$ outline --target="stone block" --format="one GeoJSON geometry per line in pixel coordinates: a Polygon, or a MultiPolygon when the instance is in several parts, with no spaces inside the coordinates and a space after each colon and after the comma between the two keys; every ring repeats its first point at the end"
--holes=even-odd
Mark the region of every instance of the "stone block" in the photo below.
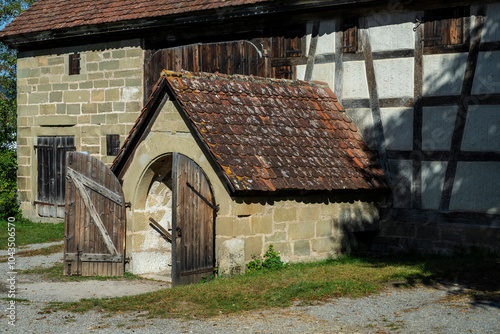
{"type": "Polygon", "coordinates": [[[63,66],[53,66],[55,67],[51,67],[50,74],[53,75],[63,75],[65,72],[65,67],[63,66]]]}
{"type": "Polygon", "coordinates": [[[317,221],[319,218],[321,211],[320,207],[318,206],[307,205],[307,206],[302,207],[298,208],[298,219],[300,222],[305,221],[317,221]]]}
{"type": "Polygon", "coordinates": [[[109,80],[109,87],[121,87],[125,86],[125,80],[123,79],[115,79],[113,80],[109,80]]]}
{"type": "Polygon", "coordinates": [[[98,89],[99,88],[108,88],[109,86],[109,80],[95,80],[93,84],[94,84],[94,88],[98,89]]]}
{"type": "Polygon", "coordinates": [[[252,255],[262,256],[263,252],[263,244],[262,237],[258,236],[254,237],[249,237],[244,239],[245,243],[245,261],[249,261],[252,260],[252,255]]]}
{"type": "Polygon", "coordinates": [[[40,105],[40,115],[49,115],[56,114],[56,105],[52,104],[43,104],[45,105],[40,105]]]}
{"type": "Polygon", "coordinates": [[[58,84],[53,84],[53,91],[64,91],[69,89],[69,84],[67,83],[56,83],[58,84]]]}
{"type": "Polygon", "coordinates": [[[107,71],[118,70],[120,67],[120,61],[118,60],[109,60],[107,61],[103,61],[99,63],[99,71],[107,71]]]}
{"type": "MultiPolygon", "coordinates": [[[[139,101],[136,101],[132,102],[126,102],[125,107],[125,111],[128,113],[137,113],[141,111],[142,109],[142,103],[139,101]]],[[[138,117],[138,114],[137,115],[138,117]]]]}
{"type": "Polygon", "coordinates": [[[274,234],[265,237],[265,242],[267,243],[271,243],[278,242],[287,241],[287,236],[286,232],[275,232],[274,234]]]}
{"type": "Polygon", "coordinates": [[[113,106],[111,102],[107,102],[103,103],[99,103],[98,106],[98,112],[101,113],[109,113],[113,111],[112,106],[113,106]]]}
{"type": "Polygon", "coordinates": [[[94,114],[98,112],[98,108],[99,104],[95,103],[84,103],[86,104],[82,104],[82,113],[85,114],[94,114]]]}
{"type": "Polygon", "coordinates": [[[47,65],[51,66],[58,65],[64,65],[65,61],[63,56],[52,56],[47,58],[47,65]]]}
{"type": "Polygon", "coordinates": [[[113,102],[113,111],[116,112],[124,112],[125,110],[125,103],[123,102],[113,102]]]}
{"type": "Polygon", "coordinates": [[[106,115],[106,124],[114,124],[118,123],[118,114],[116,113],[109,113],[107,114],[106,115]]]}
{"type": "Polygon", "coordinates": [[[240,202],[233,202],[232,204],[232,208],[231,213],[236,216],[262,214],[265,210],[265,206],[259,203],[252,203],[254,202],[249,203],[242,201],[240,202]]]}
{"type": "Polygon", "coordinates": [[[54,91],[49,93],[49,102],[53,103],[54,102],[62,102],[62,92],[58,91],[54,91]]]}
{"type": "Polygon", "coordinates": [[[23,94],[19,93],[21,94],[17,94],[17,101],[18,105],[26,105],[28,102],[28,94],[24,93],[23,94]]]}
{"type": "Polygon", "coordinates": [[[315,223],[313,222],[302,222],[298,223],[290,223],[288,227],[288,231],[289,239],[292,240],[310,239],[310,238],[314,237],[315,231],[315,223]]]}
{"type": "Polygon", "coordinates": [[[96,115],[91,115],[91,123],[94,124],[105,124],[106,119],[106,115],[104,114],[94,114],[96,115]]]}
{"type": "Polygon", "coordinates": [[[125,81],[125,86],[130,87],[142,87],[142,79],[138,78],[127,78],[125,81]]]}
{"type": "Polygon", "coordinates": [[[84,81],[79,83],[79,89],[92,89],[93,87],[93,81],[84,81]]]}
{"type": "Polygon", "coordinates": [[[333,234],[333,224],[332,220],[325,220],[327,221],[322,221],[316,222],[316,237],[331,237],[333,234]]]}
{"type": "Polygon", "coordinates": [[[66,104],[61,103],[56,105],[56,114],[66,114],[66,104]]]}
{"type": "Polygon", "coordinates": [[[282,208],[275,208],[274,211],[274,221],[277,222],[291,222],[296,221],[297,217],[297,208],[295,207],[286,207],[282,208]]]}
{"type": "Polygon", "coordinates": [[[37,105],[19,105],[18,108],[18,115],[21,116],[35,116],[39,114],[39,106],[37,105]]]}
{"type": "Polygon", "coordinates": [[[229,276],[233,275],[244,274],[246,269],[245,262],[245,241],[242,239],[232,239],[221,242],[217,249],[217,254],[218,274],[222,276],[229,276]]]}
{"type": "Polygon", "coordinates": [[[41,84],[37,86],[37,91],[40,92],[48,92],[52,91],[52,85],[50,84],[41,84]]]}
{"type": "Polygon", "coordinates": [[[119,64],[120,69],[131,69],[140,68],[141,66],[141,60],[138,58],[126,58],[120,60],[120,66],[119,64]]]}
{"type": "Polygon", "coordinates": [[[250,218],[251,222],[252,234],[271,234],[273,231],[273,222],[272,217],[271,215],[267,215],[263,214],[265,215],[251,216],[250,218]]]}
{"type": "Polygon", "coordinates": [[[310,241],[308,240],[300,240],[294,242],[294,255],[297,256],[309,256],[310,254],[310,241]]]}
{"type": "MultiPolygon", "coordinates": [[[[277,243],[272,244],[275,251],[278,252],[280,257],[282,261],[287,262],[292,257],[292,253],[291,244],[288,242],[281,242],[277,243]]],[[[268,249],[268,245],[265,250],[266,252],[268,249]]]]}
{"type": "Polygon", "coordinates": [[[251,226],[250,219],[249,217],[246,217],[242,218],[234,218],[233,227],[233,231],[234,235],[239,236],[249,236],[253,235],[252,232],[251,226]]]}
{"type": "Polygon", "coordinates": [[[104,90],[93,90],[91,93],[91,102],[104,102],[105,96],[104,90]]]}
{"type": "Polygon", "coordinates": [[[68,104],[67,107],[67,114],[70,115],[79,115],[81,112],[81,105],[79,104],[68,104]]]}
{"type": "Polygon", "coordinates": [[[233,217],[217,217],[215,226],[216,230],[216,235],[225,236],[233,236],[233,217]]]}
{"type": "Polygon", "coordinates": [[[119,118],[119,123],[135,123],[136,120],[139,115],[139,113],[137,112],[131,113],[133,112],[126,112],[124,113],[120,113],[119,118]]]}
{"type": "Polygon", "coordinates": [[[338,242],[333,238],[317,238],[319,239],[315,239],[311,240],[312,251],[316,253],[335,253],[339,251],[340,251],[340,246],[338,242]]]}
{"type": "Polygon", "coordinates": [[[126,70],[122,70],[114,72],[114,77],[117,78],[140,78],[142,75],[142,70],[138,69],[128,69],[126,70]]]}
{"type": "Polygon", "coordinates": [[[120,99],[120,91],[118,88],[114,88],[112,89],[106,89],[105,92],[105,101],[108,102],[119,101],[120,99]]]}
{"type": "Polygon", "coordinates": [[[90,93],[89,91],[85,91],[81,90],[83,91],[67,91],[63,92],[63,101],[66,103],[82,103],[89,102],[90,100],[90,93]]]}
{"type": "Polygon", "coordinates": [[[126,57],[142,57],[144,51],[139,48],[135,48],[133,49],[124,50],[126,51],[126,57]]]}
{"type": "Polygon", "coordinates": [[[18,68],[17,73],[18,78],[25,78],[36,77],[40,77],[41,73],[41,69],[35,66],[36,67],[30,68],[18,68]]]}
{"type": "Polygon", "coordinates": [[[76,125],[77,119],[75,116],[61,115],[47,115],[47,116],[35,118],[35,125],[42,126],[71,126],[76,125]]]}
{"type": "Polygon", "coordinates": [[[39,104],[48,103],[49,101],[49,96],[48,92],[43,92],[45,93],[33,93],[29,94],[28,99],[28,103],[33,105],[34,104],[39,104]]]}
{"type": "Polygon", "coordinates": [[[111,57],[116,59],[117,58],[125,58],[126,56],[126,50],[121,49],[119,50],[113,50],[111,53],[111,57]]]}

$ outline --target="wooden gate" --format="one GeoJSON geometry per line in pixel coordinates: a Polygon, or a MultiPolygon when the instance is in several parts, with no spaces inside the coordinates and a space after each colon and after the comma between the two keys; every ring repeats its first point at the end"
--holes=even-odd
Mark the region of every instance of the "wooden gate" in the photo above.
{"type": "Polygon", "coordinates": [[[119,181],[107,166],[95,158],[83,153],[69,152],[66,157],[66,165],[65,236],[64,263],[64,275],[96,276],[124,276],[125,235],[126,219],[123,193],[119,181]]]}
{"type": "Polygon", "coordinates": [[[217,209],[212,191],[209,183],[201,168],[193,161],[182,154],[173,153],[173,203],[173,220],[172,232],[173,239],[172,260],[172,285],[179,285],[199,282],[203,276],[213,275],[215,262],[215,250],[214,228],[217,209]]]}

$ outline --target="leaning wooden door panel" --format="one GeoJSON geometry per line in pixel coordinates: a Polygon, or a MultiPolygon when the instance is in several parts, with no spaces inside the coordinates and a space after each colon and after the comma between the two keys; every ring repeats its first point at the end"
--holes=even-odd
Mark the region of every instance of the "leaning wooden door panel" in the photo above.
{"type": "Polygon", "coordinates": [[[124,276],[125,241],[125,231],[126,219],[123,193],[119,182],[110,169],[97,159],[83,153],[69,152],[67,156],[65,207],[66,211],[65,226],[64,274],[69,275],[94,276],[124,276]]]}
{"type": "Polygon", "coordinates": [[[215,258],[214,245],[214,225],[216,210],[213,194],[209,183],[201,168],[194,162],[182,154],[174,153],[173,158],[173,266],[172,278],[174,285],[188,284],[199,282],[203,276],[210,276],[214,271],[215,258]]]}

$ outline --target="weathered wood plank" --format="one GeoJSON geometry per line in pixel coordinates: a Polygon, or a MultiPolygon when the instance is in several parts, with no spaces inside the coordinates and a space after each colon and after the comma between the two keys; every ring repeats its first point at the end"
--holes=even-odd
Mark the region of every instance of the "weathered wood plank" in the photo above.
{"type": "Polygon", "coordinates": [[[67,172],[70,177],[74,179],[77,178],[79,182],[87,187],[119,205],[123,205],[122,200],[120,195],[116,193],[111,191],[105,187],[96,182],[71,168],[67,168],[67,172]]]}

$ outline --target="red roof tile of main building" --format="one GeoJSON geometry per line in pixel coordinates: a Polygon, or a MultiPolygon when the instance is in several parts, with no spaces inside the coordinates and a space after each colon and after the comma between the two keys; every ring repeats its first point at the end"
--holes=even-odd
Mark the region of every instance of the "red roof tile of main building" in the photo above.
{"type": "Polygon", "coordinates": [[[0,32],[0,37],[4,37],[53,30],[74,28],[82,26],[95,25],[150,18],[155,18],[163,16],[182,14],[207,10],[223,10],[229,7],[242,6],[267,2],[271,0],[118,0],[70,0],[38,0],[30,7],[0,32]]]}
{"type": "MultiPolygon", "coordinates": [[[[176,100],[190,128],[194,130],[223,172],[234,191],[276,191],[281,190],[324,191],[374,189],[389,189],[384,174],[343,108],[338,102],[336,97],[326,84],[243,76],[200,73],[177,73],[164,71],[155,89],[163,85],[168,87],[171,97],[176,100]]],[[[132,158],[129,140],[135,133],[143,133],[138,125],[151,114],[151,97],[114,162],[114,169],[125,149],[132,158]]]]}

